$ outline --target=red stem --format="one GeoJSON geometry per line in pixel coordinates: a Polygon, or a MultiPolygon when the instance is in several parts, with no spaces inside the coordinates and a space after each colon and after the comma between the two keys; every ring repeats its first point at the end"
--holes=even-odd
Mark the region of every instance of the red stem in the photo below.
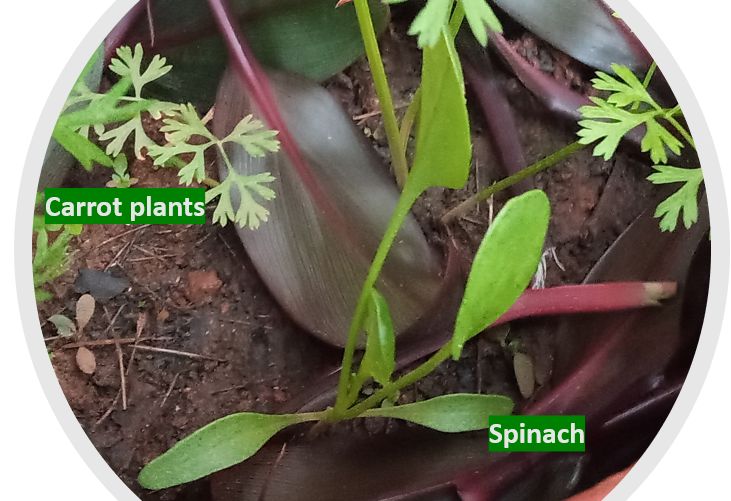
{"type": "Polygon", "coordinates": [[[517,319],[536,316],[552,316],[566,314],[610,312],[659,305],[661,300],[669,298],[675,295],[677,291],[677,284],[673,282],[612,282],[599,284],[561,286],[550,288],[525,291],[508,312],[498,319],[494,325],[504,324],[517,319]]]}
{"type": "MultiPolygon", "coordinates": [[[[481,71],[476,68],[469,60],[464,60],[463,67],[465,76],[470,85],[470,90],[480,104],[489,132],[489,137],[506,174],[511,176],[527,166],[517,132],[517,128],[513,114],[506,97],[495,76],[494,68],[488,66],[481,71]]],[[[515,194],[520,194],[532,188],[532,182],[525,179],[510,189],[515,194]]],[[[489,61],[484,58],[483,63],[489,65],[489,61]]]]}
{"type": "MultiPolygon", "coordinates": [[[[545,103],[549,109],[564,116],[573,121],[581,119],[579,108],[586,105],[593,105],[588,97],[573,90],[563,85],[550,75],[533,66],[513,48],[507,40],[499,33],[490,32],[491,47],[499,53],[525,87],[545,103]]],[[[644,137],[645,129],[641,126],[631,131],[624,137],[631,142],[639,145],[644,137]]]]}
{"type": "MultiPolygon", "coordinates": [[[[660,305],[660,300],[669,298],[676,294],[677,286],[675,282],[609,282],[611,283],[572,285],[525,291],[509,310],[489,327],[494,327],[522,319],[570,314],[593,313],[605,313],[642,308],[660,305]]],[[[404,346],[397,359],[397,367],[404,367],[439,350],[451,337],[451,329],[441,329],[433,335],[417,338],[404,346]]]]}

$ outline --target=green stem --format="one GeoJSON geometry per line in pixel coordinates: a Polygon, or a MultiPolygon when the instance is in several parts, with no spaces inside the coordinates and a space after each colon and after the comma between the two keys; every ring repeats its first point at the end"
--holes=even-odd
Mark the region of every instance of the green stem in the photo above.
{"type": "Polygon", "coordinates": [[[415,93],[412,100],[407,109],[401,123],[400,136],[402,144],[402,150],[405,156],[409,139],[416,119],[420,110],[421,104],[421,88],[419,87],[415,93]]]}
{"type": "Polygon", "coordinates": [[[582,144],[577,141],[525,168],[513,175],[503,179],[484,189],[449,211],[442,218],[442,222],[446,224],[466,214],[478,204],[497,193],[514,185],[547,169],[567,158],[576,152],[587,147],[587,145],[582,144]]]}
{"type": "Polygon", "coordinates": [[[465,17],[465,12],[463,7],[462,2],[458,2],[452,14],[451,18],[449,22],[449,29],[453,39],[456,37],[461,27],[463,21],[465,17]]]}
{"type": "Polygon", "coordinates": [[[349,329],[346,345],[345,345],[336,401],[333,411],[336,418],[347,408],[348,395],[350,391],[351,374],[353,359],[359,333],[360,333],[367,309],[371,289],[375,286],[386,259],[399,230],[413,205],[420,193],[412,189],[407,184],[402,193],[372,262],[361,291],[349,329]]]}
{"type": "Polygon", "coordinates": [[[653,61],[645,77],[643,82],[643,86],[647,89],[657,69],[657,65],[655,61],[653,61]]]}
{"type": "Polygon", "coordinates": [[[681,135],[690,146],[694,149],[696,149],[695,141],[689,132],[674,118],[673,114],[668,114],[665,118],[681,135]]]}
{"type": "MultiPolygon", "coordinates": [[[[643,85],[645,89],[647,89],[657,69],[657,64],[653,61],[643,81],[643,85]]],[[[641,103],[639,101],[632,104],[631,110],[636,111],[639,109],[641,103]]],[[[659,109],[659,106],[656,106],[656,109],[659,109]]]]}
{"type": "Polygon", "coordinates": [[[405,154],[405,150],[402,143],[392,97],[371,16],[368,0],[355,0],[355,7],[368,61],[381,107],[385,130],[391,154],[394,173],[399,187],[404,187],[408,175],[408,167],[405,154]]]}
{"type": "Polygon", "coordinates": [[[449,342],[422,364],[393,382],[385,386],[366,399],[349,409],[338,417],[341,419],[351,419],[360,416],[364,412],[378,405],[385,399],[390,397],[400,390],[416,382],[425,377],[432,372],[442,363],[449,358],[451,351],[451,342],[449,342]]]}
{"type": "Polygon", "coordinates": [[[316,411],[318,412],[313,412],[292,414],[291,416],[296,416],[298,424],[299,423],[318,421],[324,421],[328,416],[328,411],[316,411]]]}

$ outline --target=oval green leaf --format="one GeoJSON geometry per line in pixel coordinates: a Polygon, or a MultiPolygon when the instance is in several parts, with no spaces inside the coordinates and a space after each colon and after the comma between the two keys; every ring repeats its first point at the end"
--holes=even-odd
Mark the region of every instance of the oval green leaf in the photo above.
{"type": "Polygon", "coordinates": [[[461,65],[455,49],[453,41],[445,26],[436,45],[424,49],[421,95],[421,103],[416,142],[416,152],[413,166],[405,190],[418,194],[430,187],[439,186],[456,189],[462,188],[468,179],[472,153],[469,122],[466,104],[464,83],[461,65]]]}
{"type": "Polygon", "coordinates": [[[308,420],[304,415],[270,415],[254,413],[233,414],[213,422],[183,439],[162,455],[156,458],[143,468],[138,477],[139,484],[147,489],[158,490],[196,480],[244,461],[254,454],[274,435],[288,426],[308,420]]]}
{"type": "Polygon", "coordinates": [[[376,290],[372,288],[368,313],[365,323],[365,328],[367,337],[365,353],[360,366],[361,373],[365,376],[369,376],[382,385],[388,384],[395,367],[395,337],[393,324],[389,308],[385,298],[376,290]]]}
{"type": "Polygon", "coordinates": [[[541,190],[532,190],[507,202],[488,230],[476,254],[468,279],[465,291],[457,317],[452,345],[452,355],[456,360],[460,356],[464,343],[485,329],[509,309],[526,288],[537,268],[541,255],[550,217],[550,206],[547,196],[541,190]]]}
{"type": "Polygon", "coordinates": [[[488,417],[496,415],[508,415],[512,413],[514,404],[510,398],[500,395],[460,394],[454,394],[437,397],[429,400],[398,406],[371,409],[363,413],[361,417],[386,417],[404,420],[446,433],[455,433],[487,429],[488,424],[488,417]]]}

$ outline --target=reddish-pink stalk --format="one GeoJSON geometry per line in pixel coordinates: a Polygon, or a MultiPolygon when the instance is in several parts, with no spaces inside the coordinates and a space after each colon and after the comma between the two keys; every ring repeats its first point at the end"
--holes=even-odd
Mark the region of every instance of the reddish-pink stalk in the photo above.
{"type": "Polygon", "coordinates": [[[612,282],[610,283],[562,286],[543,289],[527,290],[514,304],[507,313],[498,319],[496,325],[507,323],[517,319],[535,316],[552,316],[566,314],[609,312],[660,305],[660,301],[675,296],[678,285],[674,282],[612,282]]]}
{"type": "Polygon", "coordinates": [[[534,94],[543,100],[547,107],[552,110],[574,119],[579,118],[578,109],[582,106],[592,104],[587,97],[564,86],[551,76],[530,64],[526,59],[519,54],[501,34],[491,31],[490,36],[491,45],[500,55],[511,68],[520,81],[534,94]]]}
{"type": "Polygon", "coordinates": [[[234,69],[252,94],[252,100],[259,108],[268,126],[278,131],[282,148],[291,161],[293,166],[306,189],[310,194],[317,207],[321,210],[323,214],[339,223],[343,223],[344,219],[340,213],[332,203],[313,173],[288,129],[279,111],[274,94],[266,74],[254,56],[246,40],[235,23],[227,0],[208,0],[211,11],[229,52],[230,58],[234,69]]]}
{"type": "MultiPolygon", "coordinates": [[[[572,314],[597,313],[604,313],[658,306],[661,300],[672,297],[678,289],[675,282],[615,282],[611,283],[572,285],[525,291],[509,310],[489,327],[496,327],[516,320],[572,314]]],[[[438,351],[451,337],[450,330],[440,330],[435,335],[418,338],[399,355],[397,362],[400,368],[438,351]]]]}
{"type": "MultiPolygon", "coordinates": [[[[469,61],[463,61],[463,68],[465,76],[470,85],[470,90],[480,104],[489,132],[489,137],[498,155],[501,164],[507,175],[512,175],[527,167],[522,146],[518,138],[517,129],[512,111],[491,67],[480,71],[469,61]]],[[[524,192],[532,188],[532,183],[527,179],[510,188],[517,194],[524,192]]]]}

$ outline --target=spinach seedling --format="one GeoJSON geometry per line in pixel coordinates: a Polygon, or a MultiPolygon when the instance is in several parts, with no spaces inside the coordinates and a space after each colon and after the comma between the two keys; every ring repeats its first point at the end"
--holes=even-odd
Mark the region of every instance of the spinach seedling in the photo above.
{"type": "MultiPolygon", "coordinates": [[[[550,217],[549,199],[542,191],[534,190],[508,201],[489,228],[476,254],[458,314],[453,338],[420,365],[403,375],[395,375],[395,335],[388,304],[376,287],[377,280],[400,228],[415,202],[425,190],[434,187],[463,188],[468,178],[472,149],[462,70],[454,45],[453,33],[465,17],[460,3],[451,18],[437,16],[439,26],[432,45],[424,47],[422,83],[418,105],[418,123],[414,161],[403,186],[401,196],[374,257],[361,291],[349,329],[336,400],[333,406],[318,412],[280,415],[241,413],[222,418],[200,429],[148,464],[139,475],[139,483],[146,488],[159,489],[194,480],[241,462],[252,456],[275,434],[289,426],[309,422],[333,423],[358,418],[386,417],[404,420],[447,433],[456,433],[486,428],[488,416],[512,413],[512,399],[499,395],[452,394],[406,405],[393,404],[399,391],[425,377],[450,357],[459,358],[465,343],[482,331],[508,310],[528,285],[539,263],[550,217]],[[366,335],[365,352],[357,370],[353,370],[355,349],[361,335],[366,335]],[[380,387],[369,396],[359,401],[362,385],[371,380],[380,387]]],[[[370,15],[367,0],[355,0],[360,20],[367,20],[370,15]]],[[[367,22],[361,22],[364,40],[376,40],[367,22]]],[[[371,52],[368,57],[377,57],[376,65],[382,65],[379,54],[371,52]]],[[[392,146],[392,153],[399,154],[401,146],[392,146]]]]}

